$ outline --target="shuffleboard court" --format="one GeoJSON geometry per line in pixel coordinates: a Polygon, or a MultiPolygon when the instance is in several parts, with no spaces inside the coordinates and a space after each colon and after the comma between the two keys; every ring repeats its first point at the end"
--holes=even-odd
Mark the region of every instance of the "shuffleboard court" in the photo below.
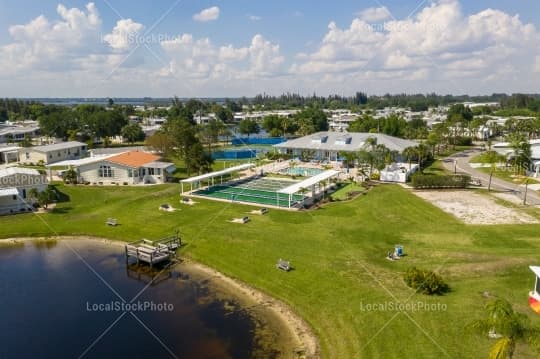
{"type": "MultiPolygon", "coordinates": [[[[257,204],[284,207],[289,207],[289,195],[276,192],[298,182],[294,181],[266,178],[259,178],[255,179],[251,178],[226,185],[217,185],[201,190],[192,193],[196,195],[233,201],[253,203],[257,204]]],[[[295,194],[291,196],[291,206],[303,202],[304,198],[303,194],[295,194]]]]}

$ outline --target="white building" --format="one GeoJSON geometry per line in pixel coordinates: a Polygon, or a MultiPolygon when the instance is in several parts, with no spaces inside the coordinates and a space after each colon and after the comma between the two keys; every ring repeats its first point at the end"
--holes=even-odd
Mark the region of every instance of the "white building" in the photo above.
{"type": "Polygon", "coordinates": [[[92,158],[81,160],[79,164],[74,163],[72,164],[77,170],[79,182],[86,183],[109,185],[160,184],[168,182],[175,168],[173,163],[159,161],[160,157],[151,153],[135,151],[127,152],[102,158],[92,158]]]}
{"type": "Polygon", "coordinates": [[[4,169],[0,170],[0,215],[13,214],[23,212],[32,211],[34,199],[30,198],[30,190],[35,189],[40,192],[46,189],[48,182],[46,176],[41,174],[35,169],[30,169],[14,167],[4,169]]]}
{"type": "Polygon", "coordinates": [[[48,164],[68,160],[80,159],[86,156],[87,148],[87,144],[79,142],[72,141],[70,142],[64,142],[48,145],[23,148],[19,149],[19,162],[27,164],[36,164],[41,162],[44,164],[48,164]]]}
{"type": "Polygon", "coordinates": [[[291,140],[285,142],[280,144],[274,145],[281,153],[287,153],[294,157],[304,158],[329,161],[340,161],[342,152],[357,152],[366,148],[366,143],[369,138],[375,138],[378,144],[382,144],[392,151],[396,151],[401,154],[405,148],[417,146],[418,142],[403,139],[383,134],[365,133],[359,133],[319,132],[314,134],[291,140]]]}
{"type": "Polygon", "coordinates": [[[386,182],[406,183],[409,178],[413,174],[418,171],[420,165],[416,164],[394,163],[387,166],[380,172],[380,180],[386,182]]]}

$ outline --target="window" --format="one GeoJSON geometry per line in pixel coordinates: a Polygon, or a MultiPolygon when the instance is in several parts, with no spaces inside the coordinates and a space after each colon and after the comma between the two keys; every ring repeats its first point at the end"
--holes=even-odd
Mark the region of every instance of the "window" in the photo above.
{"type": "Polygon", "coordinates": [[[145,173],[145,168],[142,168],[139,170],[140,174],[141,177],[145,176],[146,172],[145,173]]]}
{"type": "Polygon", "coordinates": [[[23,199],[26,199],[27,197],[26,193],[26,189],[23,189],[22,191],[22,195],[23,199]]]}
{"type": "Polygon", "coordinates": [[[102,165],[99,168],[99,177],[108,178],[114,177],[113,176],[113,171],[110,166],[102,165]]]}
{"type": "Polygon", "coordinates": [[[17,200],[17,195],[13,195],[12,198],[13,200],[17,200]]]}
{"type": "Polygon", "coordinates": [[[133,177],[133,170],[130,168],[128,168],[127,173],[129,178],[133,177]]]}
{"type": "Polygon", "coordinates": [[[156,170],[156,175],[161,175],[161,170],[162,169],[158,168],[156,170]]]}
{"type": "Polygon", "coordinates": [[[148,168],[148,174],[150,175],[154,175],[154,168],[148,168]]]}

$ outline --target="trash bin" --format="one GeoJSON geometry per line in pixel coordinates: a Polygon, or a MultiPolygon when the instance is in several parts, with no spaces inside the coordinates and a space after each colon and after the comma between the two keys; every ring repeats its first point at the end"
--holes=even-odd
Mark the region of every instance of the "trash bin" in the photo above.
{"type": "Polygon", "coordinates": [[[396,245],[395,248],[395,252],[398,256],[402,257],[404,252],[403,250],[403,246],[399,245],[396,245]]]}

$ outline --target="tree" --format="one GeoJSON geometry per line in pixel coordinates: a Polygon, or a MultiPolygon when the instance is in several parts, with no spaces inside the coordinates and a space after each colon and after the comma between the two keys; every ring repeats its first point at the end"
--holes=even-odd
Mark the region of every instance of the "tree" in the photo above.
{"type": "Polygon", "coordinates": [[[201,126],[200,130],[200,134],[203,141],[208,147],[208,151],[211,152],[212,148],[212,144],[218,142],[219,136],[223,131],[225,127],[224,123],[220,120],[216,119],[212,119],[206,124],[201,126]]]}
{"type": "Polygon", "coordinates": [[[258,133],[260,132],[260,128],[258,124],[255,120],[247,119],[243,119],[239,124],[239,132],[242,134],[247,134],[249,138],[249,136],[254,133],[258,133]]]}
{"type": "Polygon", "coordinates": [[[428,147],[424,144],[420,144],[414,147],[419,164],[419,167],[422,174],[423,172],[423,161],[427,159],[429,155],[429,151],[428,147]]]}
{"type": "Polygon", "coordinates": [[[412,164],[412,159],[416,158],[417,152],[415,147],[408,147],[404,149],[403,153],[402,153],[406,160],[408,161],[409,169],[410,171],[412,164]]]}
{"type": "Polygon", "coordinates": [[[77,184],[78,180],[78,178],[77,171],[72,167],[71,167],[66,171],[65,171],[62,177],[63,177],[63,179],[64,183],[75,184],[77,184]]]}
{"type": "Polygon", "coordinates": [[[505,161],[505,156],[501,155],[494,151],[487,151],[485,155],[487,161],[485,161],[491,165],[488,186],[488,191],[492,190],[491,189],[491,186],[493,174],[496,168],[496,164],[500,162],[505,161]]]}
{"type": "Polygon", "coordinates": [[[517,133],[513,133],[509,138],[510,146],[513,150],[513,155],[514,167],[517,173],[521,174],[529,169],[531,164],[531,159],[532,155],[531,148],[529,141],[526,139],[524,135],[517,133]]]}
{"type": "Polygon", "coordinates": [[[122,127],[121,132],[122,137],[126,139],[132,144],[137,141],[141,141],[145,139],[145,135],[140,125],[136,123],[131,123],[133,124],[124,125],[126,126],[122,127]]]}
{"type": "Polygon", "coordinates": [[[526,316],[513,310],[512,305],[507,301],[503,299],[496,299],[486,304],[486,318],[474,321],[469,325],[471,329],[478,332],[483,335],[489,335],[498,339],[492,348],[489,354],[489,359],[504,359],[513,357],[517,342],[523,341],[532,346],[534,350],[537,350],[537,340],[540,333],[539,329],[530,325],[526,316]]]}
{"type": "Polygon", "coordinates": [[[146,139],[145,145],[161,153],[164,157],[168,157],[173,151],[174,147],[174,141],[171,135],[164,131],[161,130],[156,132],[151,136],[146,139]]]}
{"type": "Polygon", "coordinates": [[[38,194],[38,204],[45,209],[47,209],[49,204],[53,201],[55,197],[55,193],[51,186],[47,186],[47,188],[38,194]]]}

